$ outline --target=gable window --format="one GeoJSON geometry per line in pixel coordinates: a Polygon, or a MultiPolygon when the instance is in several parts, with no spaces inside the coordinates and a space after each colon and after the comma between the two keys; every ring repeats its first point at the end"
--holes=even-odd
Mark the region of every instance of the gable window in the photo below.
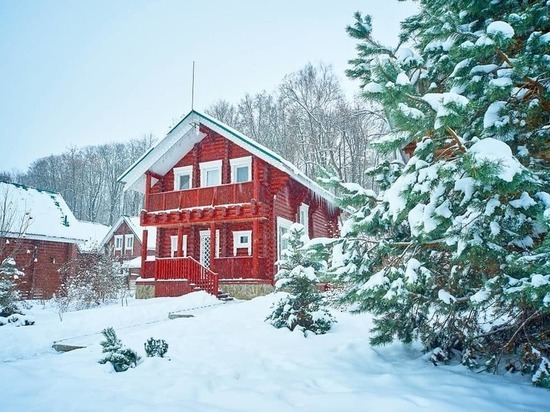
{"type": "Polygon", "coordinates": [[[251,156],[239,158],[230,159],[231,171],[231,183],[247,182],[252,180],[251,173],[251,166],[252,160],[251,156]]]}
{"type": "MultiPolygon", "coordinates": [[[[173,235],[175,236],[170,236],[171,244],[171,248],[170,255],[172,258],[177,256],[177,250],[178,244],[177,246],[178,239],[178,235],[173,235]]],[[[183,257],[187,257],[187,235],[183,235],[182,240],[182,255],[183,257]]]]}
{"type": "Polygon", "coordinates": [[[174,191],[183,190],[192,188],[192,170],[193,170],[192,166],[186,166],[174,168],[174,191]]]}
{"type": "Polygon", "coordinates": [[[134,235],[132,234],[126,234],[128,235],[124,235],[125,247],[125,251],[131,251],[133,250],[134,242],[134,235]]]}
{"type": "Polygon", "coordinates": [[[297,222],[303,225],[305,230],[305,234],[309,237],[309,205],[302,203],[300,206],[298,211],[297,222]]]}
{"type": "Polygon", "coordinates": [[[251,229],[246,231],[233,231],[233,252],[234,256],[237,256],[237,249],[246,248],[250,257],[252,250],[252,233],[251,229]]]}
{"type": "Polygon", "coordinates": [[[123,246],[123,242],[124,236],[122,235],[115,235],[114,238],[114,250],[122,250],[123,246]]]}
{"type": "Polygon", "coordinates": [[[213,186],[221,185],[221,175],[222,161],[220,160],[213,161],[200,163],[201,187],[213,186]]]}

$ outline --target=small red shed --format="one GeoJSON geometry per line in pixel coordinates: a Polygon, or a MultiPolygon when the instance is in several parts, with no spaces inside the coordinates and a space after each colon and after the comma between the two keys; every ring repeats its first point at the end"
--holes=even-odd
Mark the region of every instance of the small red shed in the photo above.
{"type": "MultiPolygon", "coordinates": [[[[99,245],[101,250],[105,253],[109,253],[122,263],[122,267],[128,276],[128,284],[131,289],[134,288],[136,279],[140,276],[140,272],[142,259],[141,255],[143,247],[143,230],[140,225],[140,216],[121,216],[112,226],[103,238],[99,245]]],[[[147,255],[154,256],[155,252],[156,227],[148,227],[147,255]]]]}
{"type": "Polygon", "coordinates": [[[24,298],[48,299],[58,292],[61,281],[59,269],[76,257],[79,251],[78,246],[91,243],[90,231],[92,223],[77,220],[60,194],[46,190],[38,189],[18,184],[0,182],[0,262],[6,259],[13,259],[18,270],[25,274],[16,282],[24,298]]]}
{"type": "MultiPolygon", "coordinates": [[[[310,237],[333,237],[337,232],[340,210],[334,203],[332,195],[303,174],[293,165],[270,150],[228,126],[206,115],[191,110],[165,137],[147,152],[118,179],[125,183],[125,190],[135,190],[145,194],[145,204],[141,214],[141,226],[156,227],[156,255],[142,260],[142,275],[137,284],[136,297],[177,296],[199,288],[217,294],[219,284],[223,284],[223,289],[238,297],[248,297],[272,291],[278,257],[286,245],[284,235],[293,222],[303,223],[310,237]]],[[[146,244],[149,233],[145,229],[142,241],[146,244]]],[[[142,258],[148,255],[143,247],[142,258]]]]}

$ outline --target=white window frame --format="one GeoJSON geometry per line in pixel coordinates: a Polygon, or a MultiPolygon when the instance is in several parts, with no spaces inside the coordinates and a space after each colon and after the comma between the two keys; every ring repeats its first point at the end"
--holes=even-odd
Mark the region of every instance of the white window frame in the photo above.
{"type": "Polygon", "coordinates": [[[189,176],[189,188],[190,190],[193,186],[193,166],[191,165],[189,166],[177,167],[173,169],[174,173],[174,191],[186,190],[188,189],[180,189],[179,186],[179,178],[182,176],[189,176]]]}
{"type": "Polygon", "coordinates": [[[212,171],[217,171],[219,178],[220,186],[222,183],[222,175],[221,171],[222,169],[222,160],[217,160],[213,161],[205,162],[199,164],[200,170],[200,177],[201,187],[212,187],[207,185],[207,172],[212,171]]]}
{"type": "Polygon", "coordinates": [[[286,229],[286,233],[288,233],[293,222],[289,220],[279,216],[278,218],[277,216],[277,261],[281,260],[282,244],[282,237],[281,230],[279,230],[283,228],[286,229]]]}
{"type": "Polygon", "coordinates": [[[124,240],[124,235],[115,235],[114,238],[114,249],[115,251],[119,251],[123,250],[124,240]]]}
{"type": "Polygon", "coordinates": [[[309,238],[309,205],[304,203],[301,203],[298,210],[297,221],[299,223],[303,225],[304,227],[306,236],[309,238]]]}
{"type": "MultiPolygon", "coordinates": [[[[177,251],[177,242],[178,236],[176,235],[172,235],[171,237],[170,235],[171,245],[170,255],[172,259],[173,258],[176,257],[177,251]]],[[[187,243],[188,235],[182,235],[182,251],[183,257],[187,257],[187,243]]]]}
{"type": "Polygon", "coordinates": [[[242,248],[246,248],[250,257],[252,253],[252,230],[244,230],[242,231],[233,231],[233,252],[234,256],[237,256],[237,250],[242,248]],[[248,242],[241,242],[241,237],[248,236],[248,242]]]}
{"type": "Polygon", "coordinates": [[[240,183],[247,182],[252,180],[252,156],[230,159],[231,173],[231,183],[240,183]],[[241,182],[237,182],[237,169],[244,166],[248,166],[248,174],[247,179],[241,182]]]}
{"type": "Polygon", "coordinates": [[[134,246],[134,235],[132,234],[128,234],[124,235],[124,250],[127,251],[132,251],[134,246]]]}

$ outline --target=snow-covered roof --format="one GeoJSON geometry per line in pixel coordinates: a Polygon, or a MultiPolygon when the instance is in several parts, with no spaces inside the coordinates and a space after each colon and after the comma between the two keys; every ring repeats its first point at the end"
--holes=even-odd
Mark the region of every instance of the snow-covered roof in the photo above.
{"type": "Polygon", "coordinates": [[[78,245],[80,252],[86,253],[93,252],[99,250],[102,241],[107,233],[109,232],[110,228],[109,226],[94,222],[84,221],[78,221],[77,226],[80,230],[81,236],[86,240],[78,245]]]}
{"type": "Polygon", "coordinates": [[[100,246],[103,247],[109,242],[114,234],[124,222],[126,224],[138,239],[141,244],[143,240],[143,228],[148,230],[148,242],[147,249],[155,249],[156,245],[156,227],[149,226],[145,227],[140,226],[140,218],[137,216],[121,216],[113,225],[107,232],[103,237],[100,243],[100,246]]]}
{"type": "Polygon", "coordinates": [[[134,258],[123,262],[122,265],[123,268],[132,269],[141,268],[141,256],[139,256],[134,258]]]}
{"type": "Polygon", "coordinates": [[[4,237],[20,237],[22,230],[26,239],[46,240],[55,242],[78,243],[85,241],[86,237],[82,227],[60,194],[55,192],[34,188],[12,183],[0,182],[0,213],[3,222],[0,232],[4,237]]]}
{"type": "MultiPolygon", "coordinates": [[[[149,171],[163,176],[185,155],[191,150],[195,144],[203,139],[206,134],[199,132],[199,123],[214,131],[280,170],[284,171],[297,181],[311,190],[317,195],[331,203],[335,202],[332,194],[310,179],[295,166],[272,151],[225,124],[209,116],[193,110],[180,121],[164,138],[151,148],[119,177],[119,181],[125,183],[125,190],[133,190],[143,193],[145,192],[145,173],[149,171]]],[[[153,179],[154,184],[157,179],[153,179]]]]}

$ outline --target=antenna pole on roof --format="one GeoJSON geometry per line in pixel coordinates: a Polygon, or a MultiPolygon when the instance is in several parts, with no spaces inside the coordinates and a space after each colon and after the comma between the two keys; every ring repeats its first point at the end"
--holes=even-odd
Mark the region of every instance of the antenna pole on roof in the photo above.
{"type": "Polygon", "coordinates": [[[192,87],[191,106],[191,110],[193,110],[194,106],[194,96],[195,78],[195,61],[193,61],[192,70],[192,87]]]}

